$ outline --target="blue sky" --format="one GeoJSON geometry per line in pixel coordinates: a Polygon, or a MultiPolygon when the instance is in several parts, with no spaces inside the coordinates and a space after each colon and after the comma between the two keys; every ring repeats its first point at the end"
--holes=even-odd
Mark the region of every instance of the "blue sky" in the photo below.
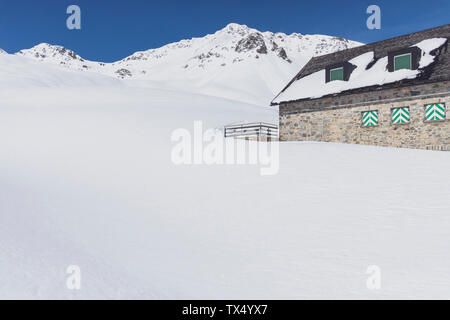
{"type": "Polygon", "coordinates": [[[157,0],[0,0],[0,47],[10,53],[44,42],[62,45],[75,51],[86,59],[109,62],[121,59],[136,51],[159,47],[165,44],[214,32],[231,22],[243,24],[264,31],[310,34],[325,34],[344,37],[367,43],[449,23],[450,0],[408,0],[375,1],[357,0],[214,0],[157,0]],[[67,30],[66,25],[66,8],[72,4],[80,5],[82,17],[82,30],[67,30]],[[366,26],[366,8],[372,3],[381,6],[382,30],[369,30],[366,26]]]}

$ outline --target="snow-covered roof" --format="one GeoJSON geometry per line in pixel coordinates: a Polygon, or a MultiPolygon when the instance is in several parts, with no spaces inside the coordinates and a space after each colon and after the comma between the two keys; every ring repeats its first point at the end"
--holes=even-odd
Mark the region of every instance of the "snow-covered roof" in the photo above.
{"type": "Polygon", "coordinates": [[[374,87],[387,87],[391,84],[406,83],[410,80],[420,79],[424,81],[430,80],[450,80],[450,57],[446,54],[438,58],[437,49],[447,45],[450,34],[450,24],[442,27],[427,30],[413,34],[358,47],[327,55],[313,58],[275,98],[271,104],[308,99],[314,99],[342,93],[351,93],[356,90],[361,91],[362,87],[370,90],[374,87]],[[391,72],[388,71],[388,53],[408,48],[420,48],[418,69],[414,70],[403,69],[391,72]],[[326,68],[337,63],[350,63],[354,67],[347,81],[338,80],[326,82],[326,68]],[[435,67],[431,68],[439,59],[441,66],[433,77],[435,67]]]}

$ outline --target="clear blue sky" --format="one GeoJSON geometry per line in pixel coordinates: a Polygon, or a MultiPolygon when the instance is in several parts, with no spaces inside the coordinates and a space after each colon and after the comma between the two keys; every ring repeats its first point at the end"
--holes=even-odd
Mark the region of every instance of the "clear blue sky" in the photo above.
{"type": "Polygon", "coordinates": [[[0,0],[0,47],[10,53],[44,42],[62,45],[75,51],[86,59],[109,62],[120,59],[136,51],[159,47],[165,44],[214,32],[231,22],[243,24],[264,31],[310,34],[325,34],[344,37],[366,43],[449,23],[450,0],[392,0],[388,1],[344,0],[203,0],[19,0],[0,0]],[[82,12],[82,30],[71,30],[66,29],[66,10],[69,4],[79,5],[82,12]],[[366,25],[366,9],[371,3],[381,6],[382,30],[367,30],[366,25]]]}

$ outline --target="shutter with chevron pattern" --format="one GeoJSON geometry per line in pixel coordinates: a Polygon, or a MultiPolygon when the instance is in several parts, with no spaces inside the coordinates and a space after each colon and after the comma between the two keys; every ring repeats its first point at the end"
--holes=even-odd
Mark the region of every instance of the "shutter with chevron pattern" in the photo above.
{"type": "Polygon", "coordinates": [[[434,104],[429,104],[425,106],[425,120],[428,121],[438,121],[445,120],[446,114],[445,108],[445,104],[443,103],[436,103],[434,104]]]}
{"type": "Polygon", "coordinates": [[[374,111],[367,111],[362,113],[362,123],[363,127],[367,127],[376,126],[378,125],[378,111],[376,110],[374,111]]]}
{"type": "Polygon", "coordinates": [[[405,124],[410,122],[410,112],[409,107],[399,107],[401,108],[396,108],[392,110],[392,123],[395,124],[405,124]]]}

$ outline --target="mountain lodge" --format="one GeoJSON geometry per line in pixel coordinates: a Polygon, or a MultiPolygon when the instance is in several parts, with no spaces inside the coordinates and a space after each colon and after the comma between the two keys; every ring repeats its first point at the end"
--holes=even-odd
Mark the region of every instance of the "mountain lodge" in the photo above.
{"type": "Polygon", "coordinates": [[[450,125],[448,108],[450,104],[450,53],[448,49],[448,40],[450,36],[450,24],[443,26],[312,58],[273,100],[271,105],[279,105],[279,137],[281,141],[319,141],[440,150],[450,150],[450,125]]]}

